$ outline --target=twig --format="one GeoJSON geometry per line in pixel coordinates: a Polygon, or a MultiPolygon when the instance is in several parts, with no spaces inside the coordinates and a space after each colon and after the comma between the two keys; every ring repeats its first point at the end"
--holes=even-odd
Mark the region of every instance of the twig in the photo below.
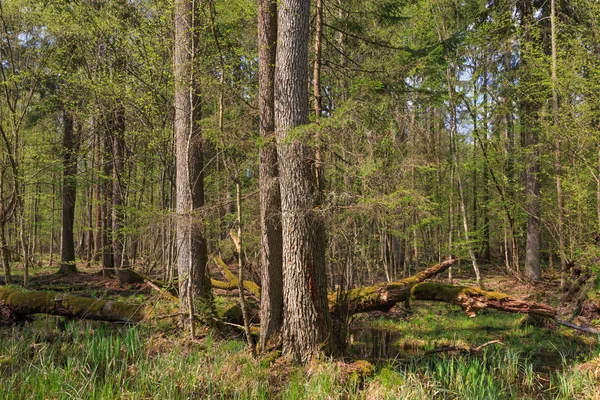
{"type": "Polygon", "coordinates": [[[554,320],[557,324],[565,326],[579,331],[592,334],[596,334],[596,335],[600,334],[600,330],[595,329],[582,326],[570,323],[566,321],[562,320],[558,318],[554,318],[554,320]]]}
{"type": "Polygon", "coordinates": [[[429,355],[443,352],[456,351],[464,351],[470,353],[475,353],[479,352],[484,348],[492,344],[499,344],[504,345],[500,340],[493,340],[483,344],[479,346],[469,348],[464,346],[448,346],[435,349],[425,352],[424,356],[425,355],[429,355]]]}
{"type": "Polygon", "coordinates": [[[178,298],[160,287],[149,280],[144,278],[144,282],[153,289],[158,292],[165,297],[166,297],[174,302],[179,302],[179,298],[178,298]]]}

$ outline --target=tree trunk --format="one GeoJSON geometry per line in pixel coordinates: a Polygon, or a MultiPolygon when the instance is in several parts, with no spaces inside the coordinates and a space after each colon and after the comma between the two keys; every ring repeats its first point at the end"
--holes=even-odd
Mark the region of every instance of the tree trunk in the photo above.
{"type": "Polygon", "coordinates": [[[125,178],[124,173],[125,139],[125,122],[124,109],[118,104],[113,111],[114,117],[111,135],[112,143],[112,158],[113,164],[112,173],[112,243],[113,263],[119,283],[127,283],[124,278],[128,275],[121,273],[120,269],[127,269],[129,264],[125,250],[125,235],[123,234],[125,197],[125,178]]]}
{"type": "Polygon", "coordinates": [[[558,129],[559,119],[558,115],[559,111],[558,81],[557,72],[556,24],[556,17],[555,0],[551,0],[551,70],[552,86],[554,138],[555,154],[555,172],[557,203],[557,211],[558,217],[557,221],[561,278],[561,288],[564,292],[566,288],[566,276],[567,262],[565,244],[564,226],[563,197],[562,183],[561,146],[560,135],[558,129]]]}
{"type": "Polygon", "coordinates": [[[13,283],[12,279],[9,249],[6,239],[5,230],[6,224],[4,220],[4,212],[3,207],[4,206],[0,205],[0,209],[3,211],[0,215],[0,260],[3,266],[4,280],[4,284],[11,284],[13,283]]]}
{"type": "Polygon", "coordinates": [[[260,149],[260,207],[261,229],[261,260],[262,264],[261,277],[262,294],[260,316],[262,322],[259,340],[259,350],[264,351],[271,335],[280,329],[283,317],[283,293],[281,207],[277,150],[274,134],[275,134],[274,85],[276,54],[277,24],[277,2],[273,0],[259,0],[258,5],[259,82],[259,96],[258,100],[260,120],[260,134],[264,141],[263,145],[260,149]]]}
{"type": "Polygon", "coordinates": [[[109,129],[105,126],[103,149],[103,170],[102,195],[103,199],[102,206],[102,263],[104,274],[112,273],[114,268],[114,262],[112,240],[112,213],[111,209],[113,184],[109,179],[112,175],[112,171],[113,163],[111,158],[112,150],[112,146],[109,129]]]}
{"type": "Polygon", "coordinates": [[[176,180],[176,217],[177,265],[179,277],[179,291],[183,310],[193,309],[192,300],[199,299],[210,301],[211,297],[210,282],[206,272],[207,254],[206,241],[203,235],[201,217],[197,212],[204,204],[203,150],[201,130],[198,122],[200,118],[200,93],[194,63],[198,39],[196,24],[198,10],[193,0],[175,0],[175,11],[174,77],[175,83],[175,122],[176,180]]]}
{"type": "Polygon", "coordinates": [[[61,258],[61,262],[58,274],[67,274],[76,272],[74,234],[73,230],[74,224],[75,205],[76,197],[76,184],[77,164],[75,151],[76,143],[74,129],[73,117],[71,113],[67,111],[63,111],[63,172],[62,211],[62,221],[61,258]]]}
{"type": "MultiPolygon", "coordinates": [[[[541,272],[540,261],[541,257],[540,248],[541,241],[540,220],[540,180],[539,176],[540,170],[538,142],[539,144],[538,129],[538,112],[539,106],[534,98],[539,94],[522,92],[521,105],[522,133],[523,146],[526,152],[525,169],[525,209],[527,216],[526,256],[524,273],[530,281],[541,280],[541,272]]],[[[534,83],[533,71],[535,67],[529,59],[533,44],[533,39],[531,31],[533,22],[532,7],[531,0],[520,0],[521,25],[523,29],[522,47],[521,51],[523,54],[520,69],[520,83],[524,88],[534,83]]]]}
{"type": "Polygon", "coordinates": [[[308,123],[308,51],[310,0],[282,0],[279,6],[279,16],[275,82],[275,120],[277,132],[281,198],[282,202],[284,321],[283,338],[283,353],[298,361],[307,362],[321,352],[332,352],[331,321],[327,304],[327,289],[324,251],[316,237],[322,219],[315,210],[316,200],[316,187],[311,163],[314,158],[314,152],[290,131],[294,128],[308,123]]]}

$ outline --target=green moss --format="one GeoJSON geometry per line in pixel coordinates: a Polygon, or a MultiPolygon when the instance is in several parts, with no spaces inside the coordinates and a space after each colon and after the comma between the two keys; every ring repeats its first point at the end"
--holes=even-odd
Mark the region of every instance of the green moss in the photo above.
{"type": "Polygon", "coordinates": [[[27,310],[38,311],[38,312],[52,308],[55,294],[47,292],[29,292],[16,288],[6,287],[4,288],[0,288],[0,301],[3,301],[12,306],[27,310]]]}
{"type": "Polygon", "coordinates": [[[70,295],[64,295],[62,299],[62,306],[72,311],[73,313],[78,315],[87,313],[94,314],[98,314],[104,307],[107,301],[103,300],[99,300],[74,296],[70,295]]]}
{"type": "Polygon", "coordinates": [[[112,315],[120,317],[127,319],[138,320],[144,317],[149,315],[144,306],[136,304],[121,302],[107,302],[102,312],[106,316],[112,315]]]}
{"type": "Polygon", "coordinates": [[[419,293],[423,295],[427,294],[428,298],[450,302],[454,299],[458,298],[461,294],[472,296],[477,295],[483,296],[491,300],[502,300],[510,297],[506,294],[498,292],[486,291],[472,287],[447,285],[434,282],[426,282],[424,283],[420,283],[412,287],[411,292],[412,295],[419,293]]]}

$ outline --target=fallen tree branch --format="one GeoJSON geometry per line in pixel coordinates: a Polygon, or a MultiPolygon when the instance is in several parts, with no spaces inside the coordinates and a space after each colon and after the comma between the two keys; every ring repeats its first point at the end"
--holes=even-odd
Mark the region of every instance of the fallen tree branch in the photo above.
{"type": "Polygon", "coordinates": [[[600,334],[600,330],[599,330],[592,328],[582,326],[571,323],[558,318],[554,318],[554,320],[557,324],[586,333],[593,334],[597,335],[600,334]]]}
{"type": "Polygon", "coordinates": [[[176,303],[179,303],[179,298],[175,296],[166,290],[162,288],[148,279],[145,279],[144,282],[150,287],[168,299],[176,303]]]}
{"type": "Polygon", "coordinates": [[[479,346],[474,347],[458,346],[448,346],[430,350],[424,353],[424,355],[428,355],[445,352],[456,351],[463,351],[469,353],[475,353],[479,352],[484,348],[490,345],[494,344],[498,344],[505,345],[499,340],[493,340],[483,344],[479,346]]]}

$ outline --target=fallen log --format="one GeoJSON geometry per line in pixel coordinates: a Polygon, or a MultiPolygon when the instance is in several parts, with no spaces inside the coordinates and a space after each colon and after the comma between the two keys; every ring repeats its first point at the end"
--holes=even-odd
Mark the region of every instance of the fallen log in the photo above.
{"type": "Polygon", "coordinates": [[[457,261],[453,259],[435,265],[410,277],[394,282],[378,284],[373,286],[354,289],[342,294],[334,293],[329,293],[329,307],[331,312],[333,312],[344,303],[347,303],[348,313],[352,314],[377,310],[388,310],[397,303],[403,302],[409,298],[413,286],[430,278],[446,270],[457,261]]]}
{"type": "MultiPolygon", "coordinates": [[[[117,322],[137,322],[146,317],[152,315],[151,309],[147,306],[114,301],[100,300],[53,292],[31,291],[26,291],[12,287],[0,287],[0,305],[3,309],[2,316],[8,313],[17,318],[22,318],[30,314],[43,313],[83,319],[92,319],[117,322]]],[[[415,275],[399,281],[351,290],[347,294],[350,315],[351,314],[373,310],[391,308],[395,303],[406,300],[412,286],[444,271],[456,261],[450,260],[429,268],[415,275]]],[[[215,261],[221,268],[228,282],[211,279],[213,287],[225,289],[237,289],[238,280],[223,261],[216,257],[215,261]]],[[[226,320],[237,321],[239,312],[236,305],[232,303],[218,314],[226,320]]],[[[257,297],[260,297],[260,287],[251,281],[243,281],[244,288],[257,297]]],[[[177,297],[168,295],[166,291],[147,278],[147,284],[162,295],[177,303],[177,297]]],[[[337,307],[338,294],[334,293],[329,296],[331,310],[337,307]]]]}
{"type": "Polygon", "coordinates": [[[107,321],[112,322],[138,322],[147,317],[151,316],[151,309],[141,304],[134,304],[116,301],[102,300],[58,293],[37,291],[26,291],[13,287],[0,287],[0,303],[1,315],[6,319],[20,319],[28,315],[41,313],[75,318],[107,321]]]}
{"type": "MultiPolygon", "coordinates": [[[[346,303],[349,315],[376,310],[387,310],[397,303],[407,301],[411,299],[422,300],[439,301],[460,306],[469,316],[474,317],[478,311],[486,309],[495,309],[503,312],[531,314],[551,319],[559,324],[590,333],[596,333],[594,329],[582,327],[568,323],[558,318],[556,309],[546,304],[517,300],[504,293],[483,290],[475,287],[456,286],[423,281],[444,271],[456,261],[449,260],[427,269],[413,276],[398,281],[350,290],[341,297],[339,293],[329,294],[330,310],[333,312],[346,303]]],[[[145,318],[153,316],[152,309],[145,305],[106,300],[101,300],[51,292],[27,291],[13,287],[0,287],[0,319],[21,318],[31,314],[42,313],[84,319],[91,319],[116,322],[138,322],[145,318]]],[[[219,314],[223,319],[238,322],[239,307],[233,302],[229,307],[224,307],[219,314]]],[[[250,292],[260,294],[258,286],[250,286],[250,292]]],[[[232,285],[232,280],[221,284],[232,285]]]]}
{"type": "Polygon", "coordinates": [[[474,317],[478,311],[490,308],[495,309],[499,311],[513,313],[525,313],[553,319],[557,316],[557,312],[555,308],[542,303],[530,302],[515,299],[504,293],[499,292],[487,291],[474,287],[456,286],[430,282],[417,284],[412,288],[411,297],[417,300],[424,300],[439,301],[460,306],[469,317],[474,317]]]}

